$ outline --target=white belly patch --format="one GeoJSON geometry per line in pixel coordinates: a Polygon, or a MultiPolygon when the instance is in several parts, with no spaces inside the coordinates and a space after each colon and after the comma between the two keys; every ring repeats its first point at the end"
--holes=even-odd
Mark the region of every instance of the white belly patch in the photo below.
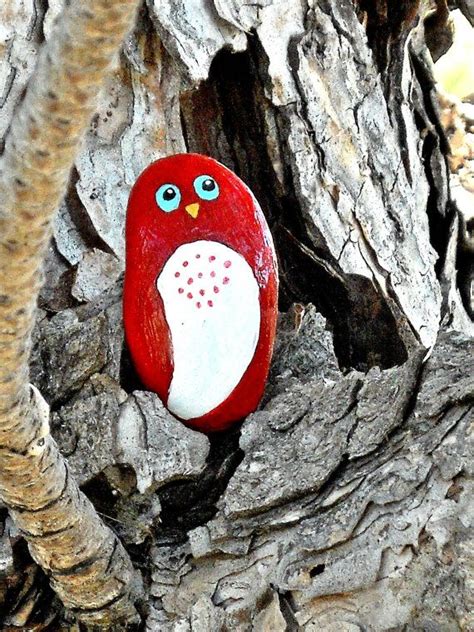
{"type": "Polygon", "coordinates": [[[157,280],[157,288],[163,300],[166,320],[171,333],[174,370],[167,404],[170,411],[183,419],[191,419],[205,415],[227,399],[239,382],[253,358],[260,331],[260,315],[259,288],[251,268],[242,256],[230,248],[218,242],[201,240],[180,246],[168,260],[157,280]]]}

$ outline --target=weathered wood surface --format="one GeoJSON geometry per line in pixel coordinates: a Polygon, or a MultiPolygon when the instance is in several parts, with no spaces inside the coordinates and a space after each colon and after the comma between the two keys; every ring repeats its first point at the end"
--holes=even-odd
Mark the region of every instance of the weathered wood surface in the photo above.
{"type": "MultiPolygon", "coordinates": [[[[138,0],[85,1],[78,4],[69,4],[52,28],[50,39],[39,51],[34,71],[9,123],[0,162],[0,497],[27,543],[32,557],[48,575],[51,585],[66,607],[87,623],[108,624],[137,621],[138,617],[133,601],[142,582],[121,542],[99,517],[91,502],[79,489],[50,432],[50,408],[36,386],[30,387],[31,336],[36,320],[38,297],[42,286],[44,262],[52,235],[54,217],[69,184],[71,168],[81,149],[83,136],[95,109],[104,80],[115,66],[121,45],[135,24],[138,0]]],[[[6,13],[13,9],[7,5],[6,13]]]]}
{"type": "MultiPolygon", "coordinates": [[[[457,230],[449,199],[446,141],[439,122],[422,34],[414,15],[401,15],[386,22],[371,9],[357,13],[351,3],[264,1],[250,5],[237,1],[149,2],[123,52],[119,68],[103,95],[57,220],[38,317],[31,377],[53,408],[52,430],[77,479],[128,547],[148,582],[149,594],[144,613],[147,630],[383,630],[472,629],[473,621],[471,548],[472,510],[467,502],[472,489],[473,354],[472,325],[457,288],[457,230]],[[237,172],[253,188],[273,228],[282,272],[282,316],[273,367],[262,410],[247,418],[240,431],[209,439],[184,428],[162,409],[155,395],[142,392],[123,345],[120,304],[125,204],[131,186],[143,167],[157,157],[187,149],[210,154],[237,172]],[[438,339],[428,358],[425,351],[438,339]]],[[[1,133],[33,69],[35,49],[62,3],[51,2],[45,18],[43,2],[11,2],[0,7],[5,44],[0,53],[1,133]]],[[[5,577],[12,577],[13,559],[22,559],[17,542],[12,551],[7,528],[0,542],[0,563],[5,577]]],[[[11,607],[5,621],[28,621],[19,604],[11,607]]],[[[43,586],[38,578],[32,602],[40,602],[43,586]]],[[[42,604],[39,617],[52,612],[42,604]]],[[[6,591],[0,579],[0,602],[6,591]]]]}

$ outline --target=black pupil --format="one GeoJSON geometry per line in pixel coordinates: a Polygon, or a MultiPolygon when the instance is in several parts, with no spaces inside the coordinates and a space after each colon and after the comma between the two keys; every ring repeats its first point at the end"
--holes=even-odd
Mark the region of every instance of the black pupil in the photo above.
{"type": "Polygon", "coordinates": [[[215,187],[215,182],[213,179],[209,178],[205,180],[202,185],[203,190],[208,191],[212,191],[215,187]]]}
{"type": "Polygon", "coordinates": [[[175,190],[173,188],[169,187],[164,191],[163,196],[164,200],[169,201],[170,201],[175,198],[176,194],[175,190]]]}

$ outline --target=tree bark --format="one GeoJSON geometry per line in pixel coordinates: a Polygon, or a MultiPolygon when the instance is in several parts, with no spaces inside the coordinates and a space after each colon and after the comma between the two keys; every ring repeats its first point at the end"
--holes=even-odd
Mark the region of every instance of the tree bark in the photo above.
{"type": "MultiPolygon", "coordinates": [[[[75,477],[124,543],[145,580],[144,627],[150,631],[207,630],[469,630],[472,626],[469,493],[472,488],[472,466],[469,460],[473,409],[473,327],[461,292],[459,220],[450,192],[447,139],[439,119],[439,107],[425,40],[421,3],[264,1],[249,5],[236,0],[147,1],[118,68],[103,94],[55,224],[34,337],[32,379],[52,408],[52,431],[75,477]],[[123,343],[120,308],[124,245],[123,229],[127,195],[137,176],[153,159],[183,150],[212,155],[237,172],[254,191],[271,225],[279,256],[282,312],[271,374],[262,406],[236,430],[209,438],[185,428],[163,409],[156,395],[143,391],[123,343]]],[[[32,45],[40,23],[48,40],[51,20],[61,3],[55,2],[11,46],[1,71],[14,78],[3,104],[9,113],[22,88],[21,51],[32,45]]],[[[42,615],[62,618],[53,603],[42,615]]],[[[34,12],[17,18],[25,26],[34,12]]]]}
{"type": "Polygon", "coordinates": [[[54,587],[64,604],[84,620],[99,623],[135,619],[136,613],[130,599],[133,570],[129,557],[116,537],[101,521],[90,502],[79,490],[49,431],[49,409],[36,387],[32,400],[29,396],[29,359],[37,299],[42,280],[42,264],[51,235],[54,215],[64,194],[72,165],[86,127],[94,110],[103,79],[114,64],[120,44],[132,26],[137,2],[131,0],[127,2],[91,2],[67,8],[53,30],[50,40],[39,55],[37,65],[22,102],[12,119],[4,144],[0,190],[0,458],[0,494],[22,534],[27,539],[32,556],[48,574],[54,587]]]}

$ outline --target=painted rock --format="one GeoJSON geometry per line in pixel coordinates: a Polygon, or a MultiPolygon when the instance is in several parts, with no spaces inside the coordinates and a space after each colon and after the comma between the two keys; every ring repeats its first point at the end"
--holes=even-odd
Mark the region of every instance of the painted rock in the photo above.
{"type": "Polygon", "coordinates": [[[145,386],[157,393],[170,411],[188,425],[204,432],[223,430],[256,409],[261,398],[268,373],[276,328],[278,283],[275,253],[271,235],[261,209],[249,189],[235,174],[213,159],[198,154],[181,154],[157,160],[142,173],[133,187],[129,200],[126,227],[126,265],[124,295],[124,319],[126,338],[136,370],[145,386]]]}

